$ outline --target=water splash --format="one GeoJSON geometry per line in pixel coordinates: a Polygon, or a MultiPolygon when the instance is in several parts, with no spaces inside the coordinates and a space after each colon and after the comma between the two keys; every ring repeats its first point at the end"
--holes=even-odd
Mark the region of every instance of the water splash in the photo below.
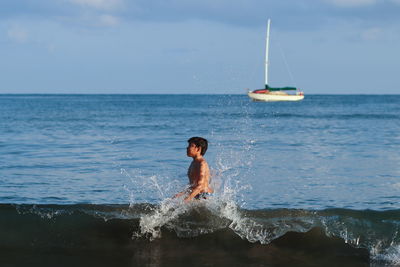
{"type": "MultiPolygon", "coordinates": [[[[211,169],[212,177],[209,185],[215,190],[213,196],[206,200],[194,201],[190,203],[183,203],[184,196],[176,199],[168,198],[165,192],[167,189],[176,188],[177,183],[171,186],[171,182],[159,184],[158,177],[154,176],[148,177],[145,181],[152,181],[148,185],[158,192],[158,195],[163,198],[160,203],[148,213],[142,215],[140,219],[140,228],[138,232],[134,233],[133,238],[146,237],[152,240],[161,237],[163,227],[174,231],[180,237],[193,237],[199,235],[216,231],[216,230],[228,227],[242,238],[252,242],[257,242],[266,243],[273,239],[272,234],[260,224],[250,218],[246,218],[240,211],[241,206],[245,204],[245,198],[244,193],[251,190],[251,186],[243,182],[242,177],[246,177],[251,158],[241,151],[236,151],[228,147],[218,143],[217,148],[219,152],[215,161],[216,169],[211,169]]],[[[249,152],[251,145],[250,141],[243,145],[245,151],[249,152]]]]}
{"type": "Polygon", "coordinates": [[[180,215],[184,213],[186,209],[185,205],[180,205],[177,199],[166,198],[161,202],[159,206],[155,207],[149,214],[144,214],[140,217],[140,221],[139,230],[133,234],[133,237],[139,238],[140,237],[146,237],[152,240],[156,239],[161,237],[161,228],[169,223],[180,215]]]}
{"type": "Polygon", "coordinates": [[[388,248],[382,253],[375,256],[375,260],[381,261],[387,263],[387,267],[388,265],[393,266],[400,266],[400,244],[394,245],[394,244],[388,248]]]}
{"type": "Polygon", "coordinates": [[[124,188],[128,195],[129,199],[130,206],[134,205],[141,202],[151,202],[153,203],[162,201],[173,195],[182,188],[182,182],[176,179],[171,179],[168,175],[152,174],[143,174],[141,170],[137,169],[131,170],[131,171],[121,167],[120,172],[124,175],[129,179],[130,183],[124,185],[124,188]]]}
{"type": "Polygon", "coordinates": [[[63,209],[57,209],[57,210],[49,208],[43,207],[39,207],[36,205],[16,205],[16,209],[17,213],[22,215],[29,214],[35,214],[39,216],[43,219],[52,219],[61,215],[67,214],[71,214],[72,213],[68,211],[63,209]]]}
{"type": "Polygon", "coordinates": [[[341,237],[347,243],[355,247],[368,249],[371,257],[371,266],[400,266],[400,262],[399,225],[398,221],[389,219],[379,219],[382,215],[377,212],[372,216],[365,217],[360,214],[360,212],[354,211],[352,215],[345,215],[325,216],[321,213],[319,219],[328,236],[332,236],[341,237]]]}

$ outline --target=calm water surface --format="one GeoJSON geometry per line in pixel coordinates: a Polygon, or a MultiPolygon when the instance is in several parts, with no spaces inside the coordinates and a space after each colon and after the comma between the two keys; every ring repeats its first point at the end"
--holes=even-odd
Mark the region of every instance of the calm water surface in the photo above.
{"type": "Polygon", "coordinates": [[[248,96],[230,95],[0,95],[0,203],[74,204],[79,203],[106,203],[110,204],[155,203],[171,195],[187,183],[186,169],[190,162],[186,155],[186,140],[192,136],[204,136],[210,143],[206,157],[214,174],[213,185],[220,190],[226,190],[227,181],[241,207],[249,209],[282,208],[321,209],[336,208],[385,210],[400,209],[400,96],[330,95],[312,95],[297,103],[258,103],[249,101],[248,96]]]}

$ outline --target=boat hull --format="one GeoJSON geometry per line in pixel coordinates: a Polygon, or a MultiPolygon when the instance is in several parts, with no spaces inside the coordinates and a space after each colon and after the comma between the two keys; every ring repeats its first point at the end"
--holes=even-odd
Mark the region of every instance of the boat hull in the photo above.
{"type": "Polygon", "coordinates": [[[304,99],[304,95],[299,94],[295,95],[282,95],[276,94],[262,93],[258,93],[248,92],[248,96],[254,101],[272,102],[281,101],[299,101],[304,99]]]}

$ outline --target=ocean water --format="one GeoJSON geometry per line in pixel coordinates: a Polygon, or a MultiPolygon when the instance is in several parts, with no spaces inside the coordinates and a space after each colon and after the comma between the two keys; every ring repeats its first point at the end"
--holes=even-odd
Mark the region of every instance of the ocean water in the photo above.
{"type": "Polygon", "coordinates": [[[0,95],[0,266],[53,266],[58,264],[86,266],[92,262],[101,267],[112,263],[118,266],[185,266],[189,263],[195,266],[338,266],[400,266],[400,95],[309,95],[301,102],[264,103],[252,102],[245,95],[0,95]],[[170,198],[187,184],[186,170],[191,161],[186,156],[187,139],[193,136],[203,136],[209,140],[209,149],[205,155],[212,172],[212,184],[216,192],[212,198],[184,205],[181,200],[170,198]],[[207,251],[207,258],[199,251],[207,251]]]}

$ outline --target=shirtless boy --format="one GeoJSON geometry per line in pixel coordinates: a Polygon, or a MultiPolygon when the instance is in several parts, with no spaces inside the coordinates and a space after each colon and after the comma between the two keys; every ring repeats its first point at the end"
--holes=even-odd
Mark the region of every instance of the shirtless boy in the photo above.
{"type": "Polygon", "coordinates": [[[205,197],[213,192],[213,191],[209,186],[210,173],[208,165],[204,157],[203,157],[208,147],[208,141],[201,137],[193,137],[188,140],[187,155],[188,157],[192,157],[193,159],[188,169],[189,186],[188,190],[177,194],[175,197],[181,196],[187,193],[188,194],[185,199],[185,202],[189,202],[190,200],[194,199],[207,198],[205,197]]]}

